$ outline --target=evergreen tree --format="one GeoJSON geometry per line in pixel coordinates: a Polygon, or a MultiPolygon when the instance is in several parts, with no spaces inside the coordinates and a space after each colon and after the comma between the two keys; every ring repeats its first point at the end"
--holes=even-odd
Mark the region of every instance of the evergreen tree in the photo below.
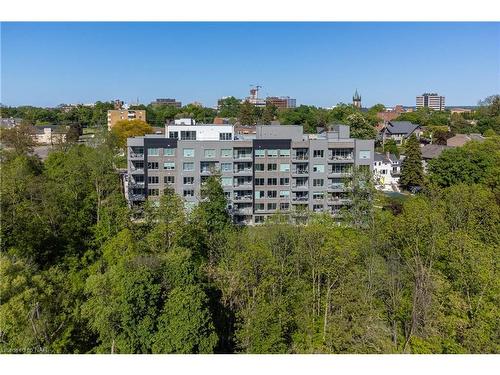
{"type": "Polygon", "coordinates": [[[403,187],[407,189],[414,186],[419,186],[423,185],[424,181],[424,174],[422,162],[421,152],[419,142],[415,135],[413,133],[405,144],[405,157],[402,163],[401,170],[400,183],[403,187]]]}

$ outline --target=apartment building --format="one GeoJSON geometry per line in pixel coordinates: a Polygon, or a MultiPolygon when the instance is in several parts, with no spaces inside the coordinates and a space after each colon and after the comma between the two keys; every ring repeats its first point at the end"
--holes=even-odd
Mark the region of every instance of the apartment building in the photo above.
{"type": "Polygon", "coordinates": [[[420,96],[416,97],[416,108],[427,107],[437,111],[441,111],[445,110],[445,98],[444,96],[440,96],[436,93],[425,93],[420,96]]]}
{"type": "Polygon", "coordinates": [[[154,135],[128,138],[128,176],[126,189],[130,204],[136,205],[147,199],[157,201],[165,188],[172,188],[186,201],[186,207],[193,207],[200,200],[201,184],[214,172],[220,173],[223,188],[228,199],[230,211],[236,223],[245,224],[262,223],[266,217],[279,211],[285,213],[297,213],[304,209],[318,212],[325,211],[334,215],[340,212],[341,207],[349,205],[346,183],[354,167],[373,168],[374,140],[350,139],[350,128],[344,125],[335,125],[332,130],[317,134],[303,134],[302,126],[266,125],[257,125],[255,134],[236,134],[233,125],[174,125],[166,125],[165,137],[154,135]]]}
{"type": "Polygon", "coordinates": [[[266,99],[266,103],[272,105],[276,106],[279,109],[297,108],[296,107],[296,99],[292,98],[288,96],[274,97],[268,96],[266,99]]]}
{"type": "Polygon", "coordinates": [[[157,98],[155,101],[151,102],[151,105],[156,106],[169,106],[177,108],[181,108],[182,106],[182,102],[175,100],[177,99],[171,98],[157,98]]]}
{"type": "Polygon", "coordinates": [[[117,109],[114,110],[108,110],[107,115],[107,119],[108,131],[119,121],[124,120],[132,120],[137,119],[146,122],[146,110],[139,110],[117,109]]]}

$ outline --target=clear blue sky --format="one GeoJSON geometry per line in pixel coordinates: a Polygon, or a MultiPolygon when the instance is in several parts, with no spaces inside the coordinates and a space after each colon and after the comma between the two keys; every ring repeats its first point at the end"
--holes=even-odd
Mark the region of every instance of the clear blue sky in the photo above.
{"type": "Polygon", "coordinates": [[[447,105],[474,105],[482,98],[500,92],[500,23],[1,23],[1,103],[8,105],[23,105],[52,106],[62,103],[91,102],[119,98],[129,102],[139,97],[140,102],[147,103],[158,97],[178,98],[184,103],[199,101],[208,106],[214,106],[218,97],[231,95],[242,97],[247,95],[250,84],[262,84],[261,95],[288,95],[297,99],[297,103],[329,107],[339,102],[350,102],[355,88],[361,93],[365,107],[381,102],[389,106],[397,104],[414,105],[416,95],[430,91],[446,96],[447,105]]]}

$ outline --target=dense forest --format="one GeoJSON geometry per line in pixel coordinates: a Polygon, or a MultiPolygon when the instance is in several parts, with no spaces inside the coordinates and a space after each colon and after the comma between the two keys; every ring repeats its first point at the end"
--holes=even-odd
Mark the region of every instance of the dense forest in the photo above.
{"type": "Polygon", "coordinates": [[[500,236],[500,140],[494,135],[486,141],[444,153],[430,165],[423,192],[398,202],[378,194],[366,177],[356,172],[351,194],[353,204],[340,224],[327,215],[299,212],[305,224],[292,224],[281,214],[262,225],[251,227],[233,226],[226,210],[226,201],[217,175],[203,185],[203,201],[190,212],[185,212],[182,198],[167,190],[158,207],[147,204],[142,212],[131,211],[126,203],[115,167],[118,146],[111,132],[94,145],[65,144],[52,151],[43,163],[33,155],[29,139],[19,139],[1,154],[0,352],[7,353],[496,353],[500,352],[500,281],[498,270],[500,236]]]}

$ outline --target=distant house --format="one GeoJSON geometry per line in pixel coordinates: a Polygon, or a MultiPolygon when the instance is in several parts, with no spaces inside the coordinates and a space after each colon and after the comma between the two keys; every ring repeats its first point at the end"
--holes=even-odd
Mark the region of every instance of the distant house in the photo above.
{"type": "Polygon", "coordinates": [[[59,125],[42,125],[44,126],[39,125],[33,127],[33,139],[39,144],[48,145],[52,145],[60,143],[65,142],[66,138],[66,134],[68,130],[68,127],[59,125]]]}
{"type": "Polygon", "coordinates": [[[22,120],[21,118],[15,118],[12,117],[8,118],[0,118],[0,128],[4,129],[8,129],[12,128],[21,124],[22,120]]]}
{"type": "Polygon", "coordinates": [[[386,125],[382,129],[380,135],[383,143],[388,140],[393,139],[398,145],[403,143],[408,138],[413,134],[414,134],[419,138],[422,132],[422,127],[418,124],[414,124],[408,121],[388,121],[386,125]]]}
{"type": "Polygon", "coordinates": [[[399,178],[401,170],[401,159],[396,156],[397,155],[386,153],[387,154],[375,152],[374,157],[374,163],[373,167],[375,183],[379,189],[383,190],[398,191],[399,182],[399,178]]]}
{"type": "Polygon", "coordinates": [[[428,144],[421,147],[422,162],[423,164],[425,172],[427,169],[428,162],[433,159],[438,158],[444,150],[451,148],[451,147],[444,145],[432,144],[428,144]]]}
{"type": "Polygon", "coordinates": [[[464,146],[467,142],[472,141],[477,141],[482,142],[486,139],[480,134],[473,133],[471,134],[457,134],[447,140],[447,146],[452,147],[460,147],[464,146]]]}

